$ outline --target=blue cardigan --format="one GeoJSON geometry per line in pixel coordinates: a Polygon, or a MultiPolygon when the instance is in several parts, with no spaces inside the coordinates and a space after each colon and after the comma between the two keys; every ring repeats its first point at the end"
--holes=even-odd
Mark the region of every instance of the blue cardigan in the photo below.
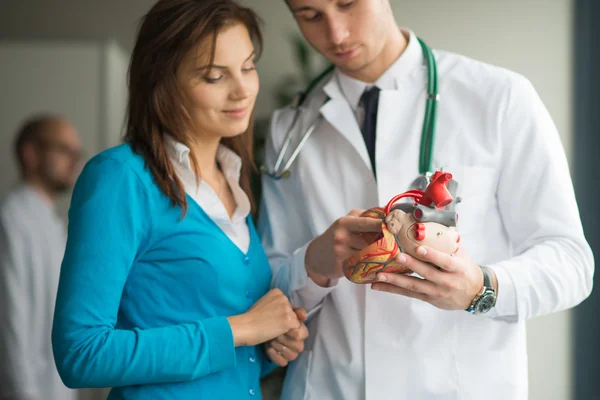
{"type": "Polygon", "coordinates": [[[234,347],[232,332],[226,317],[244,313],[269,290],[271,274],[268,262],[250,218],[251,245],[245,255],[188,195],[188,212],[182,221],[180,208],[173,206],[155,183],[142,158],[127,145],[121,145],[97,155],[85,167],[75,187],[69,213],[68,243],[61,270],[52,337],[55,359],[61,378],[68,387],[114,387],[108,399],[226,399],[261,398],[259,378],[274,367],[266,359],[261,347],[234,347]]]}

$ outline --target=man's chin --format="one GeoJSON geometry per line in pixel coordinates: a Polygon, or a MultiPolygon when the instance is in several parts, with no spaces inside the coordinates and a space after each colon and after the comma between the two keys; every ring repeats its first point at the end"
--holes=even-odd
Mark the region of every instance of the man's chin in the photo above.
{"type": "MultiPolygon", "coordinates": [[[[372,62],[364,59],[363,57],[357,57],[356,59],[345,62],[332,62],[343,72],[350,73],[351,75],[359,73],[369,66],[372,62]]],[[[335,61],[334,59],[330,61],[335,61]]]]}
{"type": "Polygon", "coordinates": [[[50,186],[53,192],[59,195],[68,193],[72,188],[73,184],[69,182],[70,183],[64,182],[53,182],[50,186]]]}

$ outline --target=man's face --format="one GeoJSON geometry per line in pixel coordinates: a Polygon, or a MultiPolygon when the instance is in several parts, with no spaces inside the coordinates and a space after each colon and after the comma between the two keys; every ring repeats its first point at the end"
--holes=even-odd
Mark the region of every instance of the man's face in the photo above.
{"type": "Polygon", "coordinates": [[[74,127],[67,123],[62,121],[55,121],[49,131],[42,135],[39,142],[36,146],[36,172],[43,184],[51,190],[57,193],[65,192],[73,186],[77,177],[79,169],[81,156],[81,145],[79,136],[74,127]]]}
{"type": "Polygon", "coordinates": [[[389,0],[287,0],[302,33],[309,43],[320,53],[344,72],[355,75],[372,63],[382,51],[390,29],[395,29],[393,22],[389,0]]]}

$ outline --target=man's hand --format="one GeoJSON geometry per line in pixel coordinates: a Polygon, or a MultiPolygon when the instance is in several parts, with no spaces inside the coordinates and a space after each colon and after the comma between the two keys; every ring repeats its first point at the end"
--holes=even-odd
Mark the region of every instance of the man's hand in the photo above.
{"type": "Polygon", "coordinates": [[[378,274],[378,282],[372,284],[372,289],[395,293],[427,302],[441,309],[450,310],[465,310],[470,306],[472,301],[483,287],[483,273],[481,269],[466,252],[461,250],[455,255],[451,255],[429,248],[421,246],[417,250],[418,256],[429,262],[424,262],[405,254],[399,254],[398,261],[424,279],[407,275],[383,273],[378,274]]]}
{"type": "Polygon", "coordinates": [[[270,341],[266,345],[266,350],[267,354],[274,364],[284,367],[291,361],[295,360],[304,349],[304,342],[308,335],[308,329],[304,323],[307,318],[307,313],[305,309],[301,308],[293,309],[301,323],[300,327],[295,329],[290,330],[284,334],[270,341]]]}
{"type": "Polygon", "coordinates": [[[306,253],[305,262],[308,275],[316,283],[321,286],[328,286],[329,280],[339,278],[343,276],[342,265],[343,261],[355,253],[368,245],[360,234],[367,232],[381,232],[382,220],[365,217],[360,217],[364,210],[353,210],[348,215],[341,218],[334,222],[325,232],[310,243],[306,253]]]}

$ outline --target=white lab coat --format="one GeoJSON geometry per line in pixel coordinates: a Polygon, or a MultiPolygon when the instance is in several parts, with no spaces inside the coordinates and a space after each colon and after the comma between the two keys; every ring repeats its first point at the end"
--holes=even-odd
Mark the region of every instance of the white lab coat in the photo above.
{"type": "MultiPolygon", "coordinates": [[[[320,288],[305,276],[304,259],[307,244],[350,210],[385,205],[394,195],[406,191],[418,172],[418,157],[424,109],[427,70],[413,33],[403,56],[418,61],[406,62],[396,78],[396,90],[383,90],[380,97],[376,149],[377,183],[373,176],[365,145],[352,110],[332,74],[307,98],[295,136],[296,142],[320,113],[324,117],[300,154],[288,179],[263,178],[263,198],[259,228],[273,271],[273,285],[285,290],[295,305],[313,309],[305,351],[289,367],[282,398],[288,400],[486,399],[511,400],[528,398],[525,320],[572,307],[587,297],[592,289],[593,255],[583,235],[565,155],[556,127],[530,82],[516,73],[446,52],[434,51],[438,66],[441,100],[439,104],[433,168],[451,172],[459,184],[458,194],[464,200],[457,207],[462,244],[479,264],[489,266],[498,274],[499,290],[496,308],[480,317],[463,311],[443,311],[421,301],[371,290],[370,285],[356,285],[343,278],[329,288],[320,288]]],[[[266,167],[272,168],[294,114],[290,107],[275,111],[266,150],[266,167]]]]}
{"type": "Polygon", "coordinates": [[[62,383],[55,366],[51,341],[51,332],[60,268],[66,244],[66,232],[63,221],[59,218],[52,207],[30,185],[22,184],[12,190],[0,206],[0,359],[2,363],[0,370],[0,399],[73,400],[77,398],[77,391],[69,389],[62,383]]]}

